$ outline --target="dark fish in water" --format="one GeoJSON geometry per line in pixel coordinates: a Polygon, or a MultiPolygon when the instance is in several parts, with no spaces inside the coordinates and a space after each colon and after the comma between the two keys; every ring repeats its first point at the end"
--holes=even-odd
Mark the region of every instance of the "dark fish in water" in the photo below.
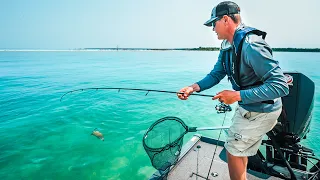
{"type": "Polygon", "coordinates": [[[104,141],[104,137],[102,133],[100,131],[99,132],[97,128],[95,128],[92,133],[91,135],[93,135],[100,139],[100,140],[104,141]]]}

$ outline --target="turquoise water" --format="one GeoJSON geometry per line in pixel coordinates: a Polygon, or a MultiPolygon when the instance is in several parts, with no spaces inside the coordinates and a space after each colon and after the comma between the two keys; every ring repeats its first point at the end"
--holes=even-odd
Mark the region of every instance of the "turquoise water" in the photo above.
{"type": "MultiPolygon", "coordinates": [[[[67,91],[80,88],[95,87],[122,87],[155,89],[175,91],[200,79],[210,71],[217,58],[218,52],[156,51],[121,51],[117,52],[0,52],[0,170],[0,179],[123,179],[147,179],[154,171],[141,143],[146,129],[156,120],[166,116],[176,116],[184,120],[187,125],[194,126],[221,126],[224,114],[217,114],[214,109],[217,102],[205,97],[192,97],[187,101],[178,100],[174,94],[150,93],[145,97],[145,92],[119,91],[87,91],[68,94],[60,103],[60,97],[67,91]],[[96,127],[105,135],[105,142],[90,135],[96,127]]],[[[320,53],[278,53],[273,54],[279,61],[282,69],[299,71],[304,73],[316,83],[316,92],[319,88],[320,82],[320,74],[317,68],[320,67],[320,53]]],[[[320,129],[320,114],[319,109],[320,95],[316,93],[314,114],[311,130],[303,144],[315,150],[316,155],[320,156],[320,146],[316,143],[320,129]]],[[[219,85],[202,93],[209,94],[214,94],[224,89],[231,89],[230,85],[225,78],[219,85]]],[[[219,132],[202,132],[206,135],[217,139],[219,132]]],[[[228,113],[225,124],[229,124],[233,113],[228,113]]],[[[188,140],[193,135],[189,133],[184,140],[188,140]]]]}

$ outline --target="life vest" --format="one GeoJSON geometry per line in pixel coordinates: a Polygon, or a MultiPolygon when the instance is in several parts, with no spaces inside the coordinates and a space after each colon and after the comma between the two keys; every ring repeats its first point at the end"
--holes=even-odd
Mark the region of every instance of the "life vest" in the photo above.
{"type": "Polygon", "coordinates": [[[267,33],[256,29],[251,27],[244,27],[242,28],[237,30],[234,36],[233,48],[230,48],[226,50],[222,50],[222,60],[223,66],[226,72],[227,72],[228,80],[230,80],[232,84],[233,88],[233,89],[238,91],[244,89],[248,89],[246,88],[254,86],[258,85],[260,85],[264,82],[259,81],[251,85],[247,86],[242,86],[242,84],[240,80],[240,68],[241,54],[243,42],[246,36],[251,33],[255,34],[259,36],[262,36],[263,39],[265,39],[267,33]],[[232,59],[230,62],[230,53],[232,53],[232,59]]]}
{"type": "MultiPolygon", "coordinates": [[[[243,42],[246,36],[251,33],[255,34],[259,36],[262,36],[262,39],[265,39],[267,33],[251,27],[244,27],[242,28],[237,30],[234,36],[233,48],[230,48],[227,50],[222,51],[223,66],[226,72],[227,72],[228,80],[230,80],[232,84],[234,90],[238,91],[241,90],[260,85],[264,84],[263,83],[262,81],[258,81],[253,84],[245,86],[243,86],[240,80],[240,65],[242,48],[243,42]],[[232,59],[230,62],[230,53],[232,53],[232,59]]],[[[262,101],[262,103],[270,104],[274,104],[274,100],[269,100],[265,101],[262,101]]]]}

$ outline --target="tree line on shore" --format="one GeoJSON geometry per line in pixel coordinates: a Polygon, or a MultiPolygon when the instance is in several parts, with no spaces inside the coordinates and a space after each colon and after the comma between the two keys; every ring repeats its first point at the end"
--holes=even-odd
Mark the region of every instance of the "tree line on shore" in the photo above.
{"type": "MultiPolygon", "coordinates": [[[[221,49],[218,47],[200,47],[196,48],[85,48],[82,50],[146,50],[163,51],[177,50],[194,51],[218,51],[221,49]]],[[[320,48],[272,48],[273,51],[282,52],[320,52],[320,48]]]]}
{"type": "MultiPolygon", "coordinates": [[[[273,51],[284,52],[320,52],[320,48],[272,48],[273,51]]],[[[208,51],[218,51],[221,49],[217,47],[200,47],[198,48],[189,49],[191,50],[208,51]]]]}

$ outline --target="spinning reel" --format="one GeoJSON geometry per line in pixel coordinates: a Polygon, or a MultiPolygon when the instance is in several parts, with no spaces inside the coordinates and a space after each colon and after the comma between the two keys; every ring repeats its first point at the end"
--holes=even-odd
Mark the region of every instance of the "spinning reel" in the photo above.
{"type": "Polygon", "coordinates": [[[232,110],[231,106],[226,104],[222,102],[219,103],[219,104],[215,106],[215,110],[216,109],[218,114],[223,113],[224,113],[232,111],[232,110]]]}

